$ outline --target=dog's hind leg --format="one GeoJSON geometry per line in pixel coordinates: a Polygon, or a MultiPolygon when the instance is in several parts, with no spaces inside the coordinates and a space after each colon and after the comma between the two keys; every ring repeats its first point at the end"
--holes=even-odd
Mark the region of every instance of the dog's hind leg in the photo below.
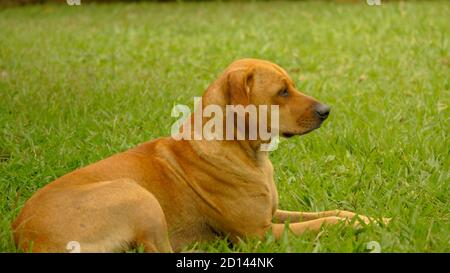
{"type": "Polygon", "coordinates": [[[13,225],[16,243],[23,251],[44,252],[69,252],[75,245],[75,251],[84,252],[110,252],[125,251],[132,246],[143,245],[145,251],[154,252],[171,252],[166,222],[162,208],[154,195],[129,178],[78,185],[69,184],[62,187],[52,187],[43,189],[26,203],[21,213],[13,225]]]}
{"type": "Polygon", "coordinates": [[[152,196],[154,200],[152,200],[149,202],[142,203],[141,213],[141,217],[138,219],[136,219],[137,223],[136,237],[134,241],[137,246],[143,246],[145,252],[173,252],[169,239],[167,226],[164,214],[162,209],[159,204],[157,200],[152,196]]]}

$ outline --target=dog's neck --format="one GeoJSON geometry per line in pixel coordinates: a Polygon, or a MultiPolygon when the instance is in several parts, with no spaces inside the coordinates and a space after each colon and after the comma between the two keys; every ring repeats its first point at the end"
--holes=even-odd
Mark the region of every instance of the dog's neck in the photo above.
{"type": "MultiPolygon", "coordinates": [[[[268,158],[268,152],[260,148],[263,144],[268,145],[270,141],[264,141],[259,138],[259,136],[253,140],[249,140],[248,127],[245,128],[244,139],[240,140],[237,136],[239,131],[235,123],[232,138],[233,139],[227,139],[225,117],[223,121],[223,125],[222,129],[218,128],[214,128],[217,130],[217,135],[221,136],[221,140],[214,139],[212,140],[207,140],[203,134],[203,129],[205,125],[211,118],[201,117],[201,125],[196,126],[195,121],[194,114],[188,118],[183,126],[186,126],[187,122],[191,125],[187,127],[188,133],[184,133],[184,137],[188,136],[188,142],[190,142],[192,147],[196,147],[196,150],[201,151],[209,152],[212,150],[221,153],[226,152],[218,150],[224,149],[237,151],[238,150],[242,152],[250,159],[256,163],[257,165],[268,158]]],[[[182,127],[181,130],[182,131],[187,129],[182,127]]]]}
{"type": "Polygon", "coordinates": [[[244,150],[248,156],[257,162],[260,162],[267,158],[268,158],[268,152],[266,151],[262,151],[260,146],[264,143],[263,142],[259,140],[237,140],[236,143],[238,145],[242,148],[243,152],[244,150]]]}
{"type": "MultiPolygon", "coordinates": [[[[221,157],[225,155],[232,158],[232,157],[237,156],[238,157],[243,155],[250,161],[254,163],[254,165],[259,166],[266,163],[264,162],[269,159],[267,151],[262,151],[260,148],[263,143],[257,140],[196,140],[192,139],[187,141],[194,150],[202,157],[221,157]]],[[[227,163],[233,163],[232,161],[227,163]]]]}

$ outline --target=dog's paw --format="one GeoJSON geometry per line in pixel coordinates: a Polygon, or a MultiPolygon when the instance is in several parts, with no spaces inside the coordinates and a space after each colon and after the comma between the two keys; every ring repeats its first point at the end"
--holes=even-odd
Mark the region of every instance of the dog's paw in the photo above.
{"type": "Polygon", "coordinates": [[[380,225],[380,224],[384,225],[388,225],[390,223],[391,219],[392,218],[384,218],[378,219],[365,216],[362,216],[358,215],[357,218],[361,219],[364,223],[364,224],[368,225],[372,224],[376,224],[380,225]]]}
{"type": "Polygon", "coordinates": [[[382,218],[383,224],[385,225],[389,225],[392,219],[393,218],[382,218]]]}
{"type": "Polygon", "coordinates": [[[378,219],[361,215],[355,215],[354,217],[350,218],[348,218],[348,223],[352,223],[355,228],[360,228],[367,225],[371,225],[376,224],[380,225],[380,224],[384,225],[388,225],[390,223],[391,219],[392,218],[386,218],[378,219]]]}

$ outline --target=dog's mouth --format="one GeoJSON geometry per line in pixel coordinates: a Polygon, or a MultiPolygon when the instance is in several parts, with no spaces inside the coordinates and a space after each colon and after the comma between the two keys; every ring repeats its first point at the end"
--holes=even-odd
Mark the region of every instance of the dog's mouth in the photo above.
{"type": "Polygon", "coordinates": [[[291,133],[282,133],[282,136],[286,138],[290,138],[294,136],[295,135],[297,134],[291,133]]]}
{"type": "Polygon", "coordinates": [[[319,125],[316,127],[314,127],[304,131],[300,132],[284,132],[283,131],[282,136],[286,138],[290,138],[297,135],[300,136],[300,135],[304,135],[311,132],[312,131],[319,128],[321,126],[319,125]]]}

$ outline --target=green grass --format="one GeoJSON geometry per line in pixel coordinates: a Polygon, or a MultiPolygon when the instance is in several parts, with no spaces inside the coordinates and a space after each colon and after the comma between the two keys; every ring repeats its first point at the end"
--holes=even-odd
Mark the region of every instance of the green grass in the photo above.
{"type": "Polygon", "coordinates": [[[64,5],[44,5],[9,8],[0,12],[0,252],[15,251],[9,225],[27,199],[38,189],[65,173],[159,136],[167,136],[175,119],[170,116],[172,105],[180,103],[192,105],[192,97],[200,94],[231,61],[244,57],[262,58],[278,63],[288,71],[301,90],[332,106],[331,116],[321,129],[305,136],[282,141],[280,148],[271,154],[280,200],[280,209],[315,211],[340,208],[376,217],[393,217],[390,226],[369,226],[357,232],[341,226],[325,228],[321,233],[296,237],[290,234],[277,243],[269,237],[261,242],[250,240],[231,246],[224,240],[194,245],[189,248],[214,252],[367,252],[366,242],[378,241],[383,252],[450,252],[449,113],[449,2],[422,2],[388,3],[380,7],[369,7],[363,0],[358,4],[337,4],[322,2],[292,3],[269,2],[249,3],[126,4],[68,6],[64,5]]]}

